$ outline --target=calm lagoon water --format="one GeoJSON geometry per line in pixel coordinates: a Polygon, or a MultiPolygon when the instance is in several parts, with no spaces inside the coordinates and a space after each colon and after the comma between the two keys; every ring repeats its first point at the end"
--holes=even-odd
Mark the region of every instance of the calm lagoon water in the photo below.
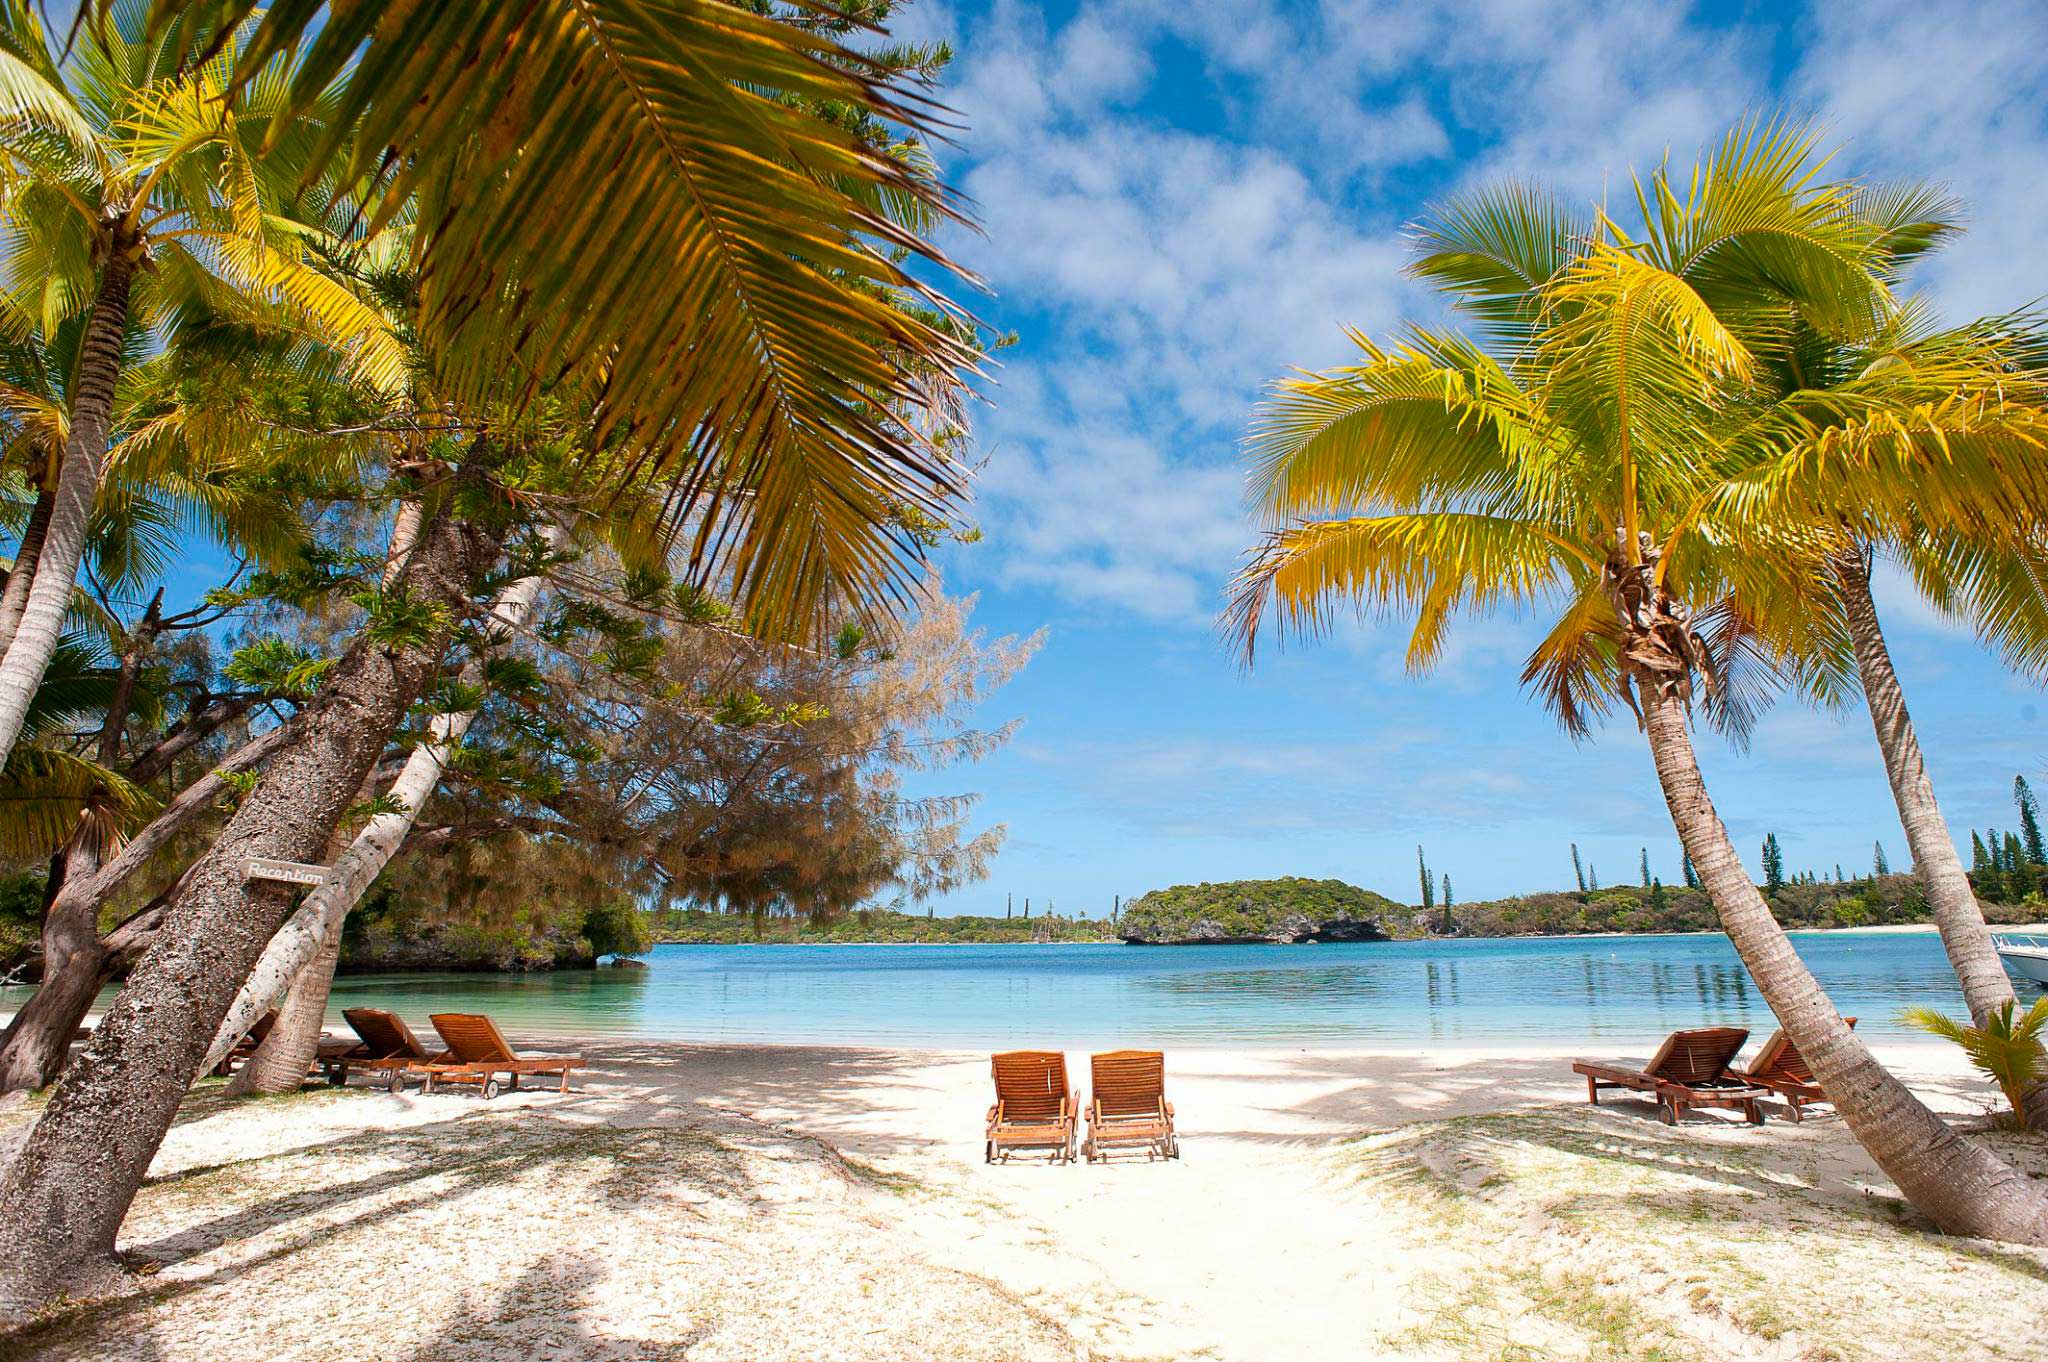
{"type": "MultiPolygon", "coordinates": [[[[661,946],[648,957],[649,968],[532,975],[413,975],[344,977],[336,982],[331,1022],[341,1027],[340,1009],[363,1004],[388,1007],[422,1024],[432,1010],[488,1010],[515,1036],[613,1035],[708,1041],[764,1041],[978,1048],[1012,1045],[1292,1045],[1367,1048],[1534,1046],[1597,1040],[1636,1045],[1680,1026],[1731,1023],[1766,1032],[1774,1021],[1724,936],[1691,935],[1274,946],[1148,948],[1113,946],[661,946]]],[[[1839,1005],[1875,1038],[1926,1039],[1895,1021],[1902,1006],[1924,1003],[1960,1012],[1961,1000],[1938,940],[1932,933],[1795,933],[1797,948],[1839,1005]]]]}

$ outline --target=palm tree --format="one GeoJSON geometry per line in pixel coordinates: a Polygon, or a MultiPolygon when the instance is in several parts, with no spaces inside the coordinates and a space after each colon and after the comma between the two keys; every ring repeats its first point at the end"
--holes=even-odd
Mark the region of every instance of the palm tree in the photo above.
{"type": "MultiPolygon", "coordinates": [[[[1779,431],[1758,416],[1757,373],[1794,309],[1828,331],[1851,334],[1880,324],[1890,305],[1882,277],[1864,266],[1871,238],[1847,188],[1819,183],[1809,141],[1792,129],[1740,129],[1679,195],[1661,171],[1642,196],[1655,239],[1631,242],[1604,216],[1584,233],[1531,231],[1507,281],[1467,295],[1505,359],[1457,335],[1417,331],[1389,350],[1360,337],[1361,364],[1284,383],[1252,434],[1255,498],[1279,524],[1237,579],[1227,625],[1249,652],[1270,612],[1295,629],[1321,629],[1337,604],[1416,610],[1409,663],[1428,666],[1458,611],[1544,604],[1556,615],[1523,674],[1568,729],[1580,733],[1618,697],[1637,715],[1680,839],[1746,968],[1863,1145],[1912,1202],[1948,1231],[2048,1243],[2048,1195],[1986,1148],[1955,1133],[1874,1059],[1827,1000],[1743,869],[1700,776],[1689,731],[1696,684],[1707,711],[1739,726],[1757,699],[1749,664],[1769,658],[1810,691],[1833,693],[1846,683],[1844,660],[1829,649],[1831,592],[1780,552],[1749,552],[1750,526],[1719,516],[1731,471],[1749,466],[1754,443],[1779,431]]],[[[1453,210],[1551,224],[1569,220],[1514,190],[1453,210]]],[[[1428,268],[1503,279],[1500,263],[1438,258],[1428,268]]]]}
{"type": "MultiPolygon", "coordinates": [[[[0,1180],[0,1321],[22,1318],[59,1294],[88,1297],[112,1280],[114,1237],[199,1060],[289,902],[282,887],[243,878],[249,857],[315,858],[444,653],[525,502],[493,474],[528,442],[519,421],[555,409],[596,412],[598,434],[582,467],[583,489],[649,478],[665,484],[694,569],[731,583],[754,629],[792,634],[812,625],[827,600],[870,614],[906,600],[916,586],[920,527],[962,489],[963,469],[901,412],[941,410],[978,354],[973,336],[908,304],[949,312],[907,272],[902,257],[937,253],[875,203],[893,197],[951,216],[951,199],[913,167],[811,109],[851,105],[899,127],[921,127],[913,96],[823,34],[725,4],[547,0],[515,7],[348,5],[308,31],[316,6],[273,7],[253,29],[227,90],[281,89],[258,78],[295,38],[306,47],[284,108],[328,112],[336,129],[306,161],[372,172],[395,150],[373,220],[419,205],[417,333],[432,359],[436,396],[487,429],[408,472],[427,504],[411,554],[304,712],[301,738],[275,754],[214,845],[191,867],[163,928],[0,1180]],[[354,61],[329,106],[322,92],[354,61]]],[[[238,0],[159,4],[174,39],[253,8],[238,0]]]]}
{"type": "MultiPolygon", "coordinates": [[[[85,315],[63,443],[13,569],[26,584],[0,666],[0,761],[11,750],[63,626],[102,479],[115,396],[136,326],[154,323],[182,299],[237,291],[264,305],[286,305],[338,343],[353,345],[368,374],[396,383],[400,354],[376,314],[307,264],[307,246],[278,216],[288,206],[326,208],[318,194],[285,203],[297,170],[289,155],[259,165],[253,151],[267,139],[302,149],[321,126],[309,108],[280,119],[283,62],[265,63],[268,76],[230,95],[221,87],[236,49],[211,62],[194,65],[195,47],[151,40],[132,11],[92,27],[65,65],[53,58],[39,22],[24,0],[0,3],[0,211],[18,244],[0,272],[7,303],[0,330],[38,325],[47,336],[73,315],[85,315]]],[[[12,602],[0,596],[0,622],[13,614],[12,602]]]]}
{"type": "MultiPolygon", "coordinates": [[[[1835,649],[1853,659],[1919,877],[1971,1013],[1978,1021],[2015,996],[1934,794],[1870,591],[1870,556],[1879,543],[1906,547],[1933,593],[1948,594],[1932,543],[1973,557],[1958,573],[2001,567],[2000,580],[2033,582],[2023,569],[2028,540],[2010,527],[2036,525],[2047,487],[2040,470],[2042,391],[2027,371],[2038,368],[2042,342],[2030,318],[1992,318],[1959,328],[1935,329],[1908,299],[1873,332],[1843,334],[1793,310],[1778,322],[1786,333],[1760,355],[1755,386],[1771,405],[1755,415],[1759,430],[1776,429],[1780,441],[1747,440],[1759,464],[1730,485],[1735,509],[1806,522],[1803,532],[1774,541],[1806,571],[1833,584],[1840,606],[1813,621],[1844,631],[1835,649]],[[1929,536],[1926,523],[1939,515],[1972,531],[1929,536]],[[1872,490],[1904,492],[1872,504],[1872,490]]],[[[1499,266],[1574,239],[1583,229],[1538,196],[1523,193],[1514,213],[1498,197],[1452,208],[1430,226],[1416,271],[1484,307],[1513,306],[1520,278],[1499,266]]],[[[1842,210],[1866,224],[1865,266],[1894,288],[1908,265],[1957,231],[1958,205],[1929,187],[1907,184],[1849,192],[1842,210]]],[[[1645,202],[1644,251],[1682,272],[1690,221],[1686,214],[1655,211],[1645,202]]],[[[2048,639],[2048,618],[1991,611],[1985,629],[2020,654],[2048,639]]],[[[2048,1086],[2032,1099],[2048,1109],[2048,1086]]]]}

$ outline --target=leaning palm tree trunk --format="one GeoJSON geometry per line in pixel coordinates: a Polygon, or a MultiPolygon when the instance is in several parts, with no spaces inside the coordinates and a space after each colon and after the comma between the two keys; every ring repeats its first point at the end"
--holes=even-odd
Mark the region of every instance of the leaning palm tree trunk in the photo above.
{"type": "MultiPolygon", "coordinates": [[[[2016,997],[1935,796],[1871,594],[1868,565],[1860,545],[1850,542],[1830,557],[1830,568],[1845,609],[1862,686],[1917,875],[1925,888],[1942,943],[1958,979],[1973,1023],[1981,1026],[1993,1012],[2016,997]]],[[[2031,1120],[2048,1123],[2048,1082],[2031,1086],[2025,1103],[2031,1120]]]]}
{"type": "Polygon", "coordinates": [[[131,244],[116,240],[106,260],[81,352],[74,401],[48,525],[16,631],[0,661],[0,762],[10,755],[54,651],[71,601],[99,488],[115,389],[121,368],[131,280],[137,264],[131,244]]]}
{"type": "Polygon", "coordinates": [[[1880,1065],[1843,1020],[1802,961],[1746,873],[1707,792],[1690,739],[1687,702],[1672,686],[1645,686],[1642,712],[1654,763],[1674,824],[1726,931],[1754,982],[1860,1144],[1906,1198],[1945,1232],[2029,1244],[2048,1244],[2048,1187],[2037,1184],[1977,1142],[1959,1135],[1880,1065]]]}
{"type": "Polygon", "coordinates": [[[11,645],[28,598],[55,503],[54,493],[45,489],[40,491],[23,530],[4,588],[0,588],[0,654],[11,645]]]}
{"type": "Polygon", "coordinates": [[[448,620],[425,636],[399,645],[359,634],[336,663],[304,718],[300,739],[277,754],[209,851],[196,862],[162,929],[86,1046],[60,1077],[47,1107],[0,1180],[0,1325],[20,1323],[61,1295],[91,1296],[119,1280],[113,1253],[118,1230],[224,1012],[289,906],[287,886],[245,877],[252,856],[302,860],[317,855],[439,661],[476,575],[496,553],[488,538],[463,522],[443,517],[426,526],[402,582],[412,596],[448,610],[448,620]]]}
{"type": "MultiPolygon", "coordinates": [[[[343,921],[400,848],[476,715],[469,711],[440,714],[432,722],[429,739],[415,747],[387,793],[397,807],[373,816],[315,890],[276,933],[226,1015],[200,1067],[200,1073],[214,1068],[264,1012],[279,1008],[278,1022],[228,1088],[233,1093],[274,1093],[294,1091],[302,1084],[317,1049],[343,921]]],[[[526,627],[539,597],[544,578],[536,574],[505,586],[491,611],[493,639],[500,639],[526,627]]],[[[556,553],[567,543],[567,532],[552,525],[542,535],[548,554],[556,553]]],[[[465,689],[483,680],[481,655],[467,663],[460,678],[465,689]]]]}

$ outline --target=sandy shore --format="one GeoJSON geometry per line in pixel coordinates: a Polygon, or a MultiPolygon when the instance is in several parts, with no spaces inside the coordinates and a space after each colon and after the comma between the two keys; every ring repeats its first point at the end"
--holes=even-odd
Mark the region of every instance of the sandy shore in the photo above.
{"type": "MultiPolygon", "coordinates": [[[[2048,1254],[1943,1239],[1925,1231],[1830,1116],[1754,1129],[1704,1114],[1673,1131],[1624,1099],[1592,1110],[1559,1054],[1528,1051],[1389,1054],[1261,1049],[1174,1052],[1168,1061],[1186,1157],[1103,1167],[981,1162],[986,1055],[770,1046],[696,1046],[592,1040],[590,1077],[570,1093],[390,1095],[366,1087],[231,1104],[206,1084],[189,1101],[124,1232],[136,1293],[61,1316],[0,1348],[19,1358],[688,1358],[695,1362],[889,1358],[1202,1358],[1267,1362],[1376,1358],[2047,1358],[2048,1254]]],[[[1913,1045],[1879,1051],[1929,1101],[1973,1127],[1992,1097],[1948,1049],[1913,1045]]],[[[2035,1137],[1995,1136],[2015,1156],[2048,1175],[2048,1147],[2035,1137]]],[[[0,1115],[9,1145],[23,1133],[34,1109],[0,1115]]]]}

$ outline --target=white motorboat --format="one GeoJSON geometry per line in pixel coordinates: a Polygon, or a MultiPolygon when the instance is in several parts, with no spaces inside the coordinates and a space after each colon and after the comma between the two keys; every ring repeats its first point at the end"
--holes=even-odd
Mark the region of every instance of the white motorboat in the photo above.
{"type": "Polygon", "coordinates": [[[1994,938],[1997,952],[2009,969],[2023,977],[2043,987],[2048,987],[2048,937],[2036,935],[2002,935],[1994,938]]]}

